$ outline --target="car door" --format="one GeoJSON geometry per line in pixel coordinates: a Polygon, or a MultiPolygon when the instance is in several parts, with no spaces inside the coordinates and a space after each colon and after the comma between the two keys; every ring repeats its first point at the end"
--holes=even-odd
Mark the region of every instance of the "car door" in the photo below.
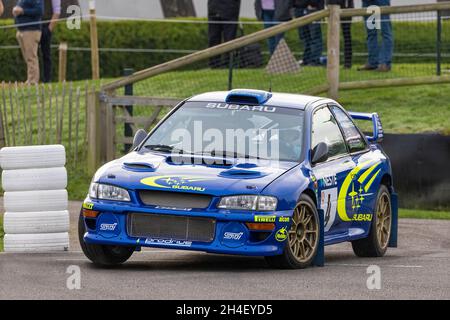
{"type": "Polygon", "coordinates": [[[319,143],[324,142],[329,146],[328,160],[324,162],[313,165],[312,170],[315,177],[318,183],[318,200],[319,208],[324,211],[325,228],[324,228],[326,236],[339,235],[346,235],[351,222],[340,217],[338,213],[338,207],[340,203],[345,202],[347,194],[340,193],[340,188],[355,165],[350,155],[340,128],[334,116],[327,105],[315,109],[312,119],[311,146],[313,150],[319,143]]]}
{"type": "Polygon", "coordinates": [[[354,232],[364,229],[362,225],[368,222],[366,218],[370,216],[373,212],[374,203],[376,198],[376,194],[369,191],[373,176],[378,168],[376,164],[373,160],[369,146],[361,132],[356,126],[351,118],[343,109],[336,105],[331,105],[330,107],[341,129],[353,162],[362,169],[358,171],[358,175],[353,178],[348,186],[347,197],[347,208],[346,212],[349,217],[353,218],[352,225],[354,232]],[[373,162],[376,165],[372,166],[373,162]]]}

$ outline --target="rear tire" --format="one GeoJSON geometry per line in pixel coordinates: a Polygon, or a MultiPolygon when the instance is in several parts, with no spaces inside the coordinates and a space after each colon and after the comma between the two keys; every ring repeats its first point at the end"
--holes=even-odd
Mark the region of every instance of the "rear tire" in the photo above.
{"type": "Polygon", "coordinates": [[[353,252],[359,257],[381,257],[385,255],[389,242],[392,219],[392,211],[390,194],[388,189],[385,185],[381,185],[378,194],[374,213],[368,237],[363,239],[352,241],[353,252]]]}
{"type": "Polygon", "coordinates": [[[86,231],[86,228],[83,217],[81,211],[78,224],[78,232],[80,245],[82,250],[86,257],[94,263],[94,265],[101,267],[111,267],[122,264],[128,260],[136,249],[134,247],[101,245],[87,244],[84,240],[84,235],[86,231]]]}
{"type": "Polygon", "coordinates": [[[318,212],[314,202],[307,194],[302,194],[293,214],[291,227],[288,232],[288,236],[283,254],[276,256],[269,256],[265,258],[267,262],[272,268],[283,269],[303,269],[309,267],[312,263],[317,254],[319,243],[320,227],[318,212]]]}

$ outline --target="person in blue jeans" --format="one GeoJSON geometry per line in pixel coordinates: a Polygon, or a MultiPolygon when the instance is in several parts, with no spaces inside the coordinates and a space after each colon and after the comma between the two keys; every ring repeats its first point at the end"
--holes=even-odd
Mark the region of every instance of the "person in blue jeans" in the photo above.
{"type": "MultiPolygon", "coordinates": [[[[318,66],[322,65],[321,60],[323,48],[323,44],[321,24],[319,22],[315,22],[299,28],[298,31],[300,40],[304,45],[304,51],[302,65],[307,66],[318,66]]],[[[294,4],[295,10],[295,16],[298,18],[315,12],[324,8],[324,0],[295,0],[294,4]]]]}
{"type": "MultiPolygon", "coordinates": [[[[256,15],[259,20],[264,22],[264,28],[269,28],[280,23],[290,20],[291,16],[290,11],[292,7],[292,0],[255,0],[255,7],[256,15]]],[[[268,45],[271,56],[274,52],[279,42],[285,35],[281,33],[277,35],[268,39],[268,45]]]]}
{"type": "MultiPolygon", "coordinates": [[[[378,39],[379,30],[377,28],[375,23],[368,23],[369,17],[365,17],[365,23],[367,35],[368,60],[366,64],[358,69],[361,71],[370,71],[389,72],[392,67],[392,60],[394,44],[394,40],[391,20],[389,15],[381,15],[380,30],[382,40],[380,45],[378,39]]],[[[363,7],[376,6],[390,6],[390,0],[363,0],[363,7]]]]}

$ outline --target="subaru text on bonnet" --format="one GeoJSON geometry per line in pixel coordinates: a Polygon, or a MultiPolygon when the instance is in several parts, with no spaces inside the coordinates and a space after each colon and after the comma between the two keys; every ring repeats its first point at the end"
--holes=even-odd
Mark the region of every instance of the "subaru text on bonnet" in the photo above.
{"type": "Polygon", "coordinates": [[[323,246],[350,241],[357,256],[372,257],[384,256],[388,246],[395,247],[397,239],[397,197],[394,191],[390,161],[379,145],[383,134],[378,114],[347,113],[336,101],[316,97],[249,90],[234,90],[229,92],[217,92],[202,94],[183,101],[166,116],[148,135],[140,129],[136,134],[132,153],[106,164],[98,170],[94,177],[80,215],[79,236],[82,249],[86,256],[96,264],[105,266],[123,263],[142,247],[149,247],[204,251],[211,253],[264,256],[271,266],[281,268],[303,268],[311,265],[323,250],[323,246]],[[372,121],[374,134],[366,138],[354,123],[354,119],[372,121]]]}

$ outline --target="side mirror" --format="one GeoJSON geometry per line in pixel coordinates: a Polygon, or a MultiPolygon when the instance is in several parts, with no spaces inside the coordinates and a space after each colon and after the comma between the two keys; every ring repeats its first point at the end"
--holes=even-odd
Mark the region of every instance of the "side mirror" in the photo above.
{"type": "Polygon", "coordinates": [[[144,140],[147,136],[147,132],[145,130],[141,129],[139,129],[136,133],[133,140],[133,144],[132,149],[134,149],[140,145],[144,140]]]}
{"type": "Polygon", "coordinates": [[[320,163],[321,162],[325,162],[328,158],[329,148],[327,144],[323,142],[320,142],[312,151],[312,161],[311,159],[312,164],[320,163]]]}

